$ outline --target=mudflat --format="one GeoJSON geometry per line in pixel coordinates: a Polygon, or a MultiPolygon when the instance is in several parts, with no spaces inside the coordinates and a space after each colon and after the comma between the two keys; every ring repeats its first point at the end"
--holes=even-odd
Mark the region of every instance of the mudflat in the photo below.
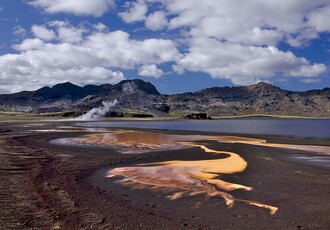
{"type": "MultiPolygon", "coordinates": [[[[201,138],[194,139],[184,138],[180,141],[186,141],[184,148],[165,149],[148,151],[148,146],[138,146],[130,141],[126,149],[134,148],[147,149],[138,154],[113,147],[116,143],[110,138],[109,146],[90,144],[91,141],[105,140],[97,136],[87,139],[88,135],[98,135],[97,130],[89,130],[70,128],[72,121],[31,121],[7,119],[0,121],[0,229],[7,229],[330,229],[330,170],[329,165],[306,160],[315,157],[330,161],[325,153],[316,153],[313,148],[308,151],[296,148],[283,148],[287,145],[330,146],[330,139],[299,138],[272,136],[245,135],[234,140],[222,137],[222,142],[213,137],[221,134],[198,134],[201,138]],[[88,145],[58,145],[49,143],[57,138],[83,137],[88,145]],[[229,164],[238,164],[221,171],[216,166],[229,157],[234,157],[234,161],[228,161],[229,164]],[[247,138],[261,140],[278,145],[269,146],[262,142],[251,144],[247,138]],[[158,171],[147,174],[156,167],[160,170],[170,169],[172,171],[158,171]],[[161,184],[170,177],[172,185],[161,184]],[[192,165],[194,169],[189,173],[183,170],[192,165]],[[261,205],[275,207],[274,211],[261,205]],[[157,175],[166,176],[161,181],[157,175]],[[234,199],[232,203],[225,197],[234,199]]],[[[152,144],[151,137],[162,139],[162,135],[189,137],[197,133],[165,131],[139,130],[147,133],[143,137],[148,139],[147,144],[152,144]]],[[[121,135],[124,144],[132,135],[121,135]]],[[[171,141],[167,140],[166,144],[171,146],[171,141]]]]}

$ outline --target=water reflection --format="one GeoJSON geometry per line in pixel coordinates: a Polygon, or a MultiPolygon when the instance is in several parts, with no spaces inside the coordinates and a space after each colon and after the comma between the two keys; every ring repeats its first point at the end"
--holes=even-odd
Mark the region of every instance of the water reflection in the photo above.
{"type": "Polygon", "coordinates": [[[304,145],[284,144],[273,143],[269,143],[268,144],[266,140],[251,138],[242,137],[230,136],[221,136],[216,139],[220,142],[227,143],[239,143],[253,145],[261,146],[278,148],[293,149],[307,151],[319,153],[322,153],[326,155],[330,155],[330,147],[328,146],[324,146],[304,145]]]}
{"type": "Polygon", "coordinates": [[[108,172],[106,178],[121,177],[119,183],[139,188],[165,189],[173,193],[167,197],[171,200],[175,200],[186,196],[205,195],[209,197],[220,197],[224,198],[226,205],[232,207],[235,201],[244,202],[256,206],[268,209],[271,214],[275,214],[278,208],[255,201],[234,198],[229,192],[238,189],[250,191],[252,187],[225,181],[217,178],[223,174],[229,174],[241,172],[247,167],[247,162],[237,154],[232,152],[219,151],[211,149],[203,145],[190,142],[182,142],[185,146],[201,148],[207,153],[217,154],[224,158],[208,160],[188,161],[173,161],[159,162],[152,164],[139,165],[135,167],[122,167],[113,169],[108,172]]]}
{"type": "Polygon", "coordinates": [[[111,169],[107,174],[106,178],[119,178],[118,183],[130,186],[136,188],[146,188],[154,190],[160,189],[167,192],[169,200],[175,200],[187,196],[206,195],[206,197],[222,197],[225,201],[226,205],[231,206],[236,202],[243,202],[255,206],[267,209],[270,214],[275,214],[278,208],[273,206],[250,200],[246,200],[233,197],[230,192],[234,190],[239,189],[250,191],[252,187],[222,180],[221,176],[227,174],[232,174],[244,171],[247,166],[247,162],[240,156],[237,153],[221,151],[209,148],[206,144],[197,143],[196,141],[211,140],[224,143],[237,143],[278,148],[297,149],[322,153],[330,155],[330,147],[326,146],[320,146],[300,145],[269,143],[265,140],[261,139],[232,136],[181,135],[174,135],[150,132],[125,130],[115,130],[102,133],[97,133],[86,135],[80,138],[74,138],[69,141],[80,144],[110,146],[119,148],[121,154],[138,154],[153,151],[160,151],[186,148],[201,149],[205,154],[205,160],[199,160],[191,161],[179,160],[159,162],[150,164],[142,164],[130,167],[122,167],[111,169]],[[207,159],[210,154],[217,156],[218,158],[207,159]]]}
{"type": "Polygon", "coordinates": [[[116,130],[114,131],[110,131],[106,133],[102,133],[86,135],[81,138],[72,138],[71,141],[79,144],[96,145],[108,146],[120,148],[120,154],[138,154],[152,151],[156,151],[173,150],[188,147],[180,142],[185,141],[192,141],[198,139],[203,139],[203,137],[198,135],[187,136],[181,135],[170,135],[158,133],[140,131],[122,130],[116,130]]]}
{"type": "Polygon", "coordinates": [[[240,184],[230,182],[220,179],[221,175],[237,173],[244,171],[247,166],[247,162],[242,157],[235,153],[215,150],[208,147],[204,144],[197,143],[194,141],[211,140],[231,142],[240,141],[264,141],[256,139],[235,137],[223,137],[195,135],[173,135],[140,131],[117,130],[107,133],[102,133],[92,134],[73,140],[79,143],[88,144],[107,145],[119,148],[121,153],[126,154],[135,154],[153,151],[186,148],[200,148],[206,153],[204,158],[208,158],[209,154],[218,156],[218,158],[207,159],[203,160],[187,161],[182,160],[168,161],[139,165],[132,167],[121,167],[110,170],[106,177],[111,178],[116,177],[120,178],[119,183],[131,186],[135,188],[161,189],[169,193],[168,198],[172,200],[187,196],[205,195],[208,197],[222,197],[225,201],[226,205],[231,206],[236,202],[243,202],[270,210],[270,214],[276,214],[277,207],[272,206],[253,201],[234,198],[229,192],[238,189],[242,189],[248,191],[252,190],[252,187],[240,184]]]}

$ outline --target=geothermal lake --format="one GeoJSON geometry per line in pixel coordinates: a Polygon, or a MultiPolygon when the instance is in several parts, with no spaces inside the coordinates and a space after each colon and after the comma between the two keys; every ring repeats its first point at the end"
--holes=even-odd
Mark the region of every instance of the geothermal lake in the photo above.
{"type": "MultiPolygon", "coordinates": [[[[301,196],[302,188],[309,190],[307,184],[313,187],[322,188],[321,194],[325,194],[324,189],[328,182],[319,177],[321,172],[328,172],[330,168],[330,160],[329,131],[330,119],[235,119],[233,120],[210,120],[196,121],[188,120],[172,121],[101,121],[71,122],[66,126],[60,126],[53,132],[71,132],[86,133],[82,135],[53,139],[50,143],[60,145],[90,149],[92,158],[97,151],[106,153],[101,158],[114,153],[116,157],[125,156],[119,160],[124,164],[108,164],[96,171],[89,179],[93,186],[120,196],[133,197],[132,200],[143,203],[133,204],[149,207],[150,203],[165,207],[172,207],[174,211],[182,207],[202,208],[196,213],[204,213],[205,208],[216,207],[209,212],[224,214],[215,210],[231,206],[234,213],[245,209],[247,213],[258,213],[263,216],[269,215],[277,218],[281,215],[287,216],[286,212],[292,213],[292,207],[298,202],[294,201],[287,207],[288,197],[301,199],[299,207],[304,205],[307,199],[304,194],[311,194],[305,191],[301,196]],[[126,162],[122,160],[133,156],[137,160],[126,162]],[[316,170],[316,174],[309,177],[308,170],[316,170]],[[281,138],[266,137],[266,135],[281,135],[281,138]],[[164,132],[156,130],[170,130],[179,132],[164,132]],[[285,138],[285,136],[294,136],[303,138],[285,138]],[[321,180],[320,184],[315,184],[317,179],[321,180]],[[255,138],[247,134],[256,134],[255,138]],[[179,131],[194,131],[189,133],[179,131]],[[284,143],[287,139],[292,141],[284,143]],[[297,194],[291,193],[298,190],[297,194]],[[270,189],[273,185],[276,189],[270,189]]],[[[310,213],[310,204],[305,210],[310,213]]]]}
{"type": "MultiPolygon", "coordinates": [[[[252,197],[255,183],[248,182],[231,180],[235,177],[224,177],[230,175],[236,175],[244,172],[250,161],[252,170],[258,157],[267,160],[260,165],[268,165],[272,154],[268,154],[262,158],[263,153],[253,155],[255,159],[251,160],[245,153],[253,149],[254,154],[259,151],[254,146],[265,147],[271,147],[267,150],[280,155],[287,150],[294,150],[281,156],[283,160],[329,170],[330,166],[330,146],[325,146],[297,144],[286,144],[266,141],[261,135],[272,135],[323,138],[330,138],[329,128],[330,124],[330,119],[232,119],[230,120],[211,120],[195,121],[191,120],[169,121],[98,121],[77,123],[73,126],[79,126],[86,130],[96,128],[97,133],[90,133],[81,137],[58,139],[52,144],[70,144],[68,145],[110,147],[116,149],[118,154],[140,154],[152,152],[155,156],[158,151],[163,158],[155,162],[138,163],[129,165],[119,165],[103,168],[95,174],[95,181],[106,178],[112,190],[117,184],[130,189],[142,189],[151,190],[161,196],[170,200],[179,200],[185,197],[197,197],[195,205],[200,204],[202,195],[216,204],[218,198],[223,198],[227,207],[238,206],[243,203],[266,210],[271,215],[275,215],[280,207],[275,202],[265,202],[258,197],[251,199],[243,199],[240,193],[234,193],[233,190],[242,190],[246,193],[250,192],[252,197]],[[175,134],[158,132],[154,130],[192,131],[196,133],[188,135],[179,131],[175,134]],[[215,145],[222,143],[222,147],[231,146],[230,151],[223,150],[215,145]],[[248,134],[258,134],[258,140],[254,137],[243,137],[248,134]],[[205,144],[200,141],[204,140],[213,141],[205,144]],[[203,132],[209,132],[213,134],[204,136],[203,132]],[[137,127],[141,130],[130,130],[137,127]],[[243,147],[235,144],[245,144],[243,147]],[[225,135],[229,133],[234,135],[225,135]]],[[[96,185],[101,186],[107,181],[96,185]]]]}
{"type": "Polygon", "coordinates": [[[97,121],[81,123],[77,123],[77,126],[93,127],[116,128],[131,128],[154,129],[186,131],[207,132],[221,133],[244,134],[280,135],[283,136],[309,137],[320,138],[330,138],[330,119],[227,119],[223,120],[214,120],[192,121],[188,120],[180,121],[113,121],[115,122],[107,121],[97,121]]]}

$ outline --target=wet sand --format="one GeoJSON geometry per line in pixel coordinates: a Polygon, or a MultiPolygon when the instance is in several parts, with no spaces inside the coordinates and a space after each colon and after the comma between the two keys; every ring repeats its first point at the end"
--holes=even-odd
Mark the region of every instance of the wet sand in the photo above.
{"type": "MultiPolygon", "coordinates": [[[[330,171],[328,167],[292,157],[293,156],[312,156],[317,153],[309,153],[300,149],[288,149],[242,143],[228,143],[211,140],[196,141],[190,148],[148,152],[120,154],[120,150],[112,147],[104,148],[92,145],[76,147],[50,144],[50,140],[68,137],[77,137],[94,133],[80,130],[70,130],[56,131],[58,126],[68,124],[48,122],[41,126],[35,122],[15,122],[7,121],[0,124],[0,199],[0,229],[207,229],[330,229],[330,171]],[[120,177],[106,179],[109,170],[152,163],[212,160],[220,159],[214,154],[207,154],[199,145],[215,151],[223,151],[237,154],[247,162],[247,166],[243,170],[230,174],[221,174],[221,180],[254,188],[232,190],[229,194],[237,199],[255,201],[279,208],[273,216],[264,207],[257,207],[244,202],[235,202],[232,206],[227,206],[223,197],[210,197],[204,194],[193,196],[183,196],[179,199],[167,199],[170,194],[165,188],[153,189],[119,183],[120,177]],[[39,129],[48,130],[44,132],[32,132],[39,129]]],[[[282,137],[256,136],[249,135],[250,138],[257,138],[278,144],[293,144],[330,146],[330,140],[282,137]]],[[[156,131],[160,133],[187,135],[196,133],[182,132],[156,131]]]]}

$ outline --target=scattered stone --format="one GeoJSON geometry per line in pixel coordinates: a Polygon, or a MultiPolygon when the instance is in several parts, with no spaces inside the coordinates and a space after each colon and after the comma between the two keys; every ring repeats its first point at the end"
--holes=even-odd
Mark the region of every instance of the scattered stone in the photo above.
{"type": "Polygon", "coordinates": [[[200,120],[213,119],[205,113],[190,113],[192,114],[188,114],[183,117],[186,119],[200,120]]]}

